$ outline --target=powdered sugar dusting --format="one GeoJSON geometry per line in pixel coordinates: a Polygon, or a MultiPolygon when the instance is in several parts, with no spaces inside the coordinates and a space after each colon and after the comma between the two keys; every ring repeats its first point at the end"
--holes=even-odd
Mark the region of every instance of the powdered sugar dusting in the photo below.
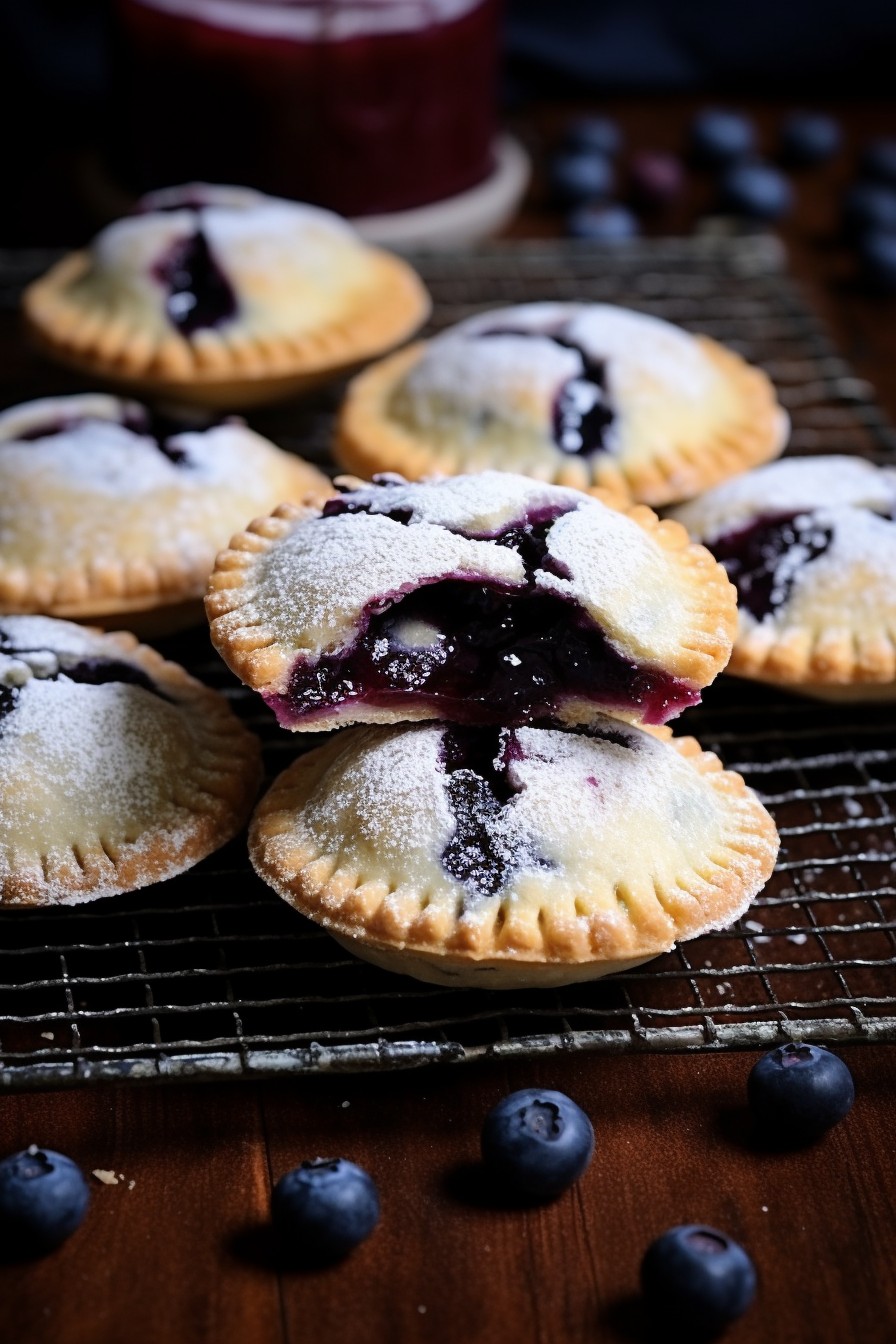
{"type": "Polygon", "coordinates": [[[183,716],[175,706],[141,688],[113,682],[97,686],[75,683],[62,676],[53,681],[32,679],[16,693],[15,710],[5,717],[0,735],[0,817],[4,828],[0,849],[0,878],[9,876],[22,856],[49,854],[102,839],[114,845],[137,840],[148,827],[179,831],[185,827],[188,815],[169,801],[177,781],[189,774],[189,746],[183,716]]]}
{"type": "Polygon", "coordinates": [[[592,502],[580,492],[569,488],[539,482],[510,472],[485,471],[477,474],[453,476],[420,484],[399,483],[361,488],[352,492],[350,498],[372,513],[410,512],[412,523],[425,522],[475,537],[486,538],[495,535],[514,523],[523,521],[528,514],[570,510],[592,502]]]}
{"type": "MultiPolygon", "coordinates": [[[[55,654],[79,656],[109,656],[111,647],[108,638],[85,627],[73,623],[40,616],[0,614],[0,641],[13,652],[23,652],[37,650],[51,651],[55,654]]],[[[120,649],[115,648],[115,657],[121,657],[120,649]]]]}
{"type": "MultiPolygon", "coordinates": [[[[289,649],[317,654],[338,649],[360,633],[362,616],[370,609],[425,583],[452,576],[488,580],[504,585],[522,585],[526,579],[522,561],[515,551],[489,542],[468,539],[432,523],[421,521],[405,526],[381,515],[361,513],[301,521],[287,538],[259,561],[254,607],[259,617],[289,649]]],[[[407,487],[422,493],[429,487],[407,487]]]]}
{"type": "Polygon", "coordinates": [[[738,530],[753,519],[763,515],[788,514],[849,506],[890,514],[896,507],[896,470],[878,467],[860,457],[832,456],[786,458],[729,480],[692,501],[669,510],[669,515],[682,523],[695,540],[711,542],[722,534],[738,530]]]}

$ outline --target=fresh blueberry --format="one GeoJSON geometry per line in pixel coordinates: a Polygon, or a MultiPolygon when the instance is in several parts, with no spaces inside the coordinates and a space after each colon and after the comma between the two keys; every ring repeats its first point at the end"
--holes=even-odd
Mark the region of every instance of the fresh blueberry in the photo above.
{"type": "Polygon", "coordinates": [[[789,212],[793,203],[792,187],[786,177],[775,168],[761,163],[744,163],[734,165],[725,172],[721,182],[721,202],[723,209],[758,220],[771,221],[779,219],[789,212]]]}
{"type": "Polygon", "coordinates": [[[896,231],[896,189],[878,183],[862,182],[853,186],[847,194],[844,204],[844,223],[847,230],[853,237],[860,237],[870,231],[896,231]]]}
{"type": "Polygon", "coordinates": [[[874,287],[886,293],[896,292],[896,233],[870,232],[861,239],[860,249],[864,271],[874,287]]]}
{"type": "Polygon", "coordinates": [[[379,1220],[380,1204],[376,1185],[368,1173],[355,1164],[344,1159],[319,1159],[305,1162],[279,1179],[272,1195],[271,1208],[274,1225],[291,1249],[317,1259],[337,1259],[345,1255],[369,1236],[379,1220]]]}
{"type": "Polygon", "coordinates": [[[565,1094],[553,1090],[525,1089],[506,1096],[486,1117],[481,1138],[483,1160],[491,1173],[507,1188],[528,1198],[542,1200],[554,1198],[580,1177],[589,1165],[594,1147],[594,1132],[587,1115],[565,1094]]]}
{"type": "Polygon", "coordinates": [[[574,238],[602,241],[618,241],[633,238],[641,232],[637,217],[629,210],[620,204],[587,204],[579,206],[568,215],[566,221],[566,233],[574,238]]]}
{"type": "Polygon", "coordinates": [[[866,147],[862,156],[861,165],[865,175],[877,181],[896,187],[896,139],[880,138],[871,141],[866,147]]]}
{"type": "Polygon", "coordinates": [[[753,152],[755,145],[755,132],[752,122],[744,116],[728,111],[717,109],[708,109],[698,114],[691,126],[691,144],[694,155],[702,163],[711,167],[722,167],[744,159],[753,152]]]}
{"type": "Polygon", "coordinates": [[[840,149],[842,142],[841,126],[832,118],[821,113],[796,112],[784,120],[781,132],[781,145],[783,157],[787,163],[797,166],[810,166],[820,164],[832,158],[840,149]]]}
{"type": "Polygon", "coordinates": [[[88,1185],[79,1167],[66,1156],[33,1145],[26,1150],[10,1155],[0,1163],[0,1235],[5,1247],[27,1254],[41,1254],[61,1244],[79,1227],[85,1216],[89,1202],[88,1185]]]}
{"type": "Polygon", "coordinates": [[[723,1233],[703,1225],[684,1225],[670,1229],[650,1245],[642,1262],[641,1279],[644,1296],[651,1308],[671,1325],[692,1331],[713,1332],[720,1330],[743,1314],[752,1302],[756,1288],[756,1273],[752,1262],[741,1246],[723,1233]]]}
{"type": "Polygon", "coordinates": [[[591,152],[573,151],[563,151],[553,157],[549,171],[550,184],[554,196],[563,204],[574,205],[587,201],[606,199],[614,191],[615,175],[612,163],[606,156],[591,152]]]}
{"type": "Polygon", "coordinates": [[[618,154],[622,143],[622,134],[618,125],[608,118],[597,116],[586,116],[574,120],[567,128],[564,137],[564,148],[572,151],[603,155],[612,158],[618,154]]]}
{"type": "Polygon", "coordinates": [[[753,1067],[748,1080],[748,1099],[751,1110],[761,1126],[771,1133],[794,1139],[812,1139],[841,1121],[851,1108],[855,1096],[853,1080],[849,1070],[840,1058],[816,1046],[802,1043],[790,1043],[765,1054],[753,1067]]]}
{"type": "Polygon", "coordinates": [[[638,203],[648,207],[662,207],[680,195],[684,181],[684,171],[681,163],[674,155],[653,151],[642,151],[633,156],[630,166],[630,180],[632,195],[638,203]]]}

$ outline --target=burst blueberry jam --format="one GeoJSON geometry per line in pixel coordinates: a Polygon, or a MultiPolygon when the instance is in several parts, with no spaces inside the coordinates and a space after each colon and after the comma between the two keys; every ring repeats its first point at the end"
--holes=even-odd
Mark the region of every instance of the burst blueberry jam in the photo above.
{"type": "Polygon", "coordinates": [[[514,847],[508,836],[495,827],[495,820],[515,793],[507,778],[507,759],[501,750],[501,728],[472,729],[453,726],[444,731],[443,754],[448,798],[456,823],[455,833],[440,857],[443,869],[477,896],[492,896],[501,890],[513,872],[524,864],[545,867],[545,862],[514,847]]]}
{"type": "Polygon", "coordinates": [[[176,242],[155,268],[156,277],[168,288],[167,313],[173,324],[187,337],[199,329],[214,328],[235,315],[237,306],[235,295],[228,281],[214,259],[202,229],[176,242]]]}
{"type": "Polygon", "coordinates": [[[707,545],[715,557],[725,568],[738,593],[738,601],[759,621],[788,601],[797,570],[825,552],[832,541],[833,529],[819,521],[809,512],[760,516],[741,529],[721,536],[707,545]]]}
{"type": "Polygon", "coordinates": [[[554,441],[560,450],[571,455],[588,456],[596,452],[608,450],[607,433],[616,416],[608,400],[606,386],[606,366],[604,361],[595,359],[578,343],[556,333],[515,330],[511,328],[496,328],[478,334],[482,336],[509,335],[520,336],[538,336],[552,340],[555,344],[579,353],[583,364],[582,371],[562,385],[555,398],[552,417],[552,432],[554,441]]]}
{"type": "MultiPolygon", "coordinates": [[[[494,583],[449,577],[376,605],[356,643],[348,651],[296,663],[286,692],[265,697],[285,727],[328,715],[335,707],[364,704],[380,708],[424,707],[435,716],[460,723],[517,726],[552,717],[569,698],[585,699],[600,707],[637,710],[644,723],[661,724],[701,698],[689,684],[653,667],[638,665],[619,654],[586,612],[575,604],[535,589],[536,569],[558,570],[547,553],[547,534],[558,513],[537,518],[517,524],[491,540],[516,549],[526,565],[527,586],[512,590],[494,583]]],[[[359,511],[360,505],[348,499],[331,501],[324,512],[359,511]]]]}

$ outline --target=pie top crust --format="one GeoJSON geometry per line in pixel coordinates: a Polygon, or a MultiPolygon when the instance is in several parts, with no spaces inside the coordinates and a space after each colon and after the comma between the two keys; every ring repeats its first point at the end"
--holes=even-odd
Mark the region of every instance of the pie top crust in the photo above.
{"type": "Polygon", "coordinates": [[[483,313],[372,366],[351,383],[337,431],[336,456],[347,468],[365,476],[384,469],[400,471],[410,478],[497,468],[584,490],[598,487],[654,506],[689,497],[780,453],[790,428],[766,375],[723,346],[652,317],[609,305],[539,303],[483,313]]]}
{"type": "Polygon", "coordinates": [[[104,635],[99,631],[43,617],[5,616],[0,617],[0,901],[15,905],[68,904],[124,892],[176,875],[219,847],[240,829],[252,805],[262,774],[257,740],[240,725],[223,698],[127,634],[104,635]]]}
{"type": "Polygon", "coordinates": [[[678,940],[726,926],[742,914],[772,871],[779,841],[773,821],[743,781],[690,738],[672,739],[668,729],[644,731],[598,714],[588,726],[574,731],[544,728],[466,730],[443,724],[355,728],[296,760],[275,782],[256,810],[250,830],[250,854],[258,873],[295,907],[336,934],[377,949],[407,953],[409,973],[419,974],[421,955],[459,983],[464,966],[487,967],[604,964],[598,975],[658,954],[678,940]]]}
{"type": "MultiPolygon", "coordinates": [[[[374,703],[357,687],[312,713],[291,713],[288,702],[298,678],[314,681],[325,667],[351,656],[382,622],[391,622],[383,637],[394,647],[422,653],[430,649],[437,664],[452,644],[445,631],[451,605],[475,589],[507,597],[551,598],[569,627],[597,631],[613,657],[687,685],[691,704],[727,661],[736,620],[734,593],[722,570],[702,548],[689,545],[683,527],[659,520],[643,506],[624,514],[585,494],[507,473],[491,472],[412,485],[393,477],[349,491],[320,510],[285,506],[237,536],[218,558],[206,601],[213,643],[238,676],[275,706],[282,722],[293,728],[319,728],[347,722],[386,722],[455,715],[427,699],[426,669],[410,676],[400,703],[374,703]],[[437,608],[426,617],[414,606],[418,593],[437,608]]],[[[591,715],[595,700],[578,698],[564,681],[550,712],[572,721],[591,715]]],[[[626,702],[621,711],[636,720],[660,721],[678,711],[670,709],[651,720],[646,705],[626,702]]],[[[519,668],[526,650],[508,646],[503,662],[519,668]]],[[[463,675],[463,700],[475,696],[475,673],[463,675]]],[[[499,617],[485,616],[481,639],[499,617]]],[[[371,657],[386,657],[375,639],[371,657]]],[[[499,714],[478,721],[514,721],[499,714]]]]}
{"type": "Polygon", "coordinates": [[[788,458],[732,481],[673,511],[673,516],[721,559],[739,590],[739,630],[729,669],[737,674],[809,688],[884,684],[896,681],[896,472],[855,457],[788,458]]]}
{"type": "Polygon", "coordinates": [[[327,477],[300,459],[281,451],[239,422],[226,422],[205,430],[180,429],[154,420],[141,405],[101,394],[42,399],[0,413],[0,612],[36,612],[80,618],[124,614],[201,598],[218,549],[247,518],[270,509],[284,499],[324,501],[333,492],[327,477]]]}
{"type": "Polygon", "coordinates": [[[194,183],[144,197],[136,214],[117,221],[100,233],[88,250],[70,254],[26,290],[23,302],[29,327],[47,353],[90,374],[211,404],[237,405],[278,396],[385,351],[412,334],[429,312],[429,299],[416,273],[401,259],[363,243],[348,223],[330,212],[240,188],[194,183]]]}

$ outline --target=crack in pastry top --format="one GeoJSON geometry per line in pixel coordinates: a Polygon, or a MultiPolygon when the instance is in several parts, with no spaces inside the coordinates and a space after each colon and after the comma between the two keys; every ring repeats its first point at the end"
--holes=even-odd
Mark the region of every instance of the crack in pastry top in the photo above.
{"type": "Polygon", "coordinates": [[[821,601],[839,625],[847,615],[855,623],[894,607],[892,577],[896,570],[896,471],[880,468],[858,457],[789,458],[732,480],[669,513],[688,528],[689,534],[715,552],[739,590],[741,623],[808,620],[813,625],[821,601]]]}
{"type": "Polygon", "coordinates": [[[719,377],[691,335],[659,319],[609,305],[555,304],[544,303],[492,311],[464,321],[431,340],[393,397],[393,412],[434,434],[450,423],[452,434],[476,438],[496,419],[523,432],[536,427],[552,433],[558,448],[565,452],[620,451],[624,445],[624,418],[635,404],[661,396],[698,407],[719,377]],[[562,409],[564,400],[577,402],[583,415],[598,406],[607,422],[589,445],[573,431],[567,444],[562,409]]]}
{"type": "Polygon", "coordinates": [[[91,244],[89,269],[70,287],[73,294],[83,291],[99,300],[105,309],[138,314],[156,332],[178,325],[190,336],[189,315],[179,308],[170,311],[172,267],[187,246],[200,237],[210,265],[233,293],[233,304],[221,303],[209,325],[225,327],[233,323],[252,330],[262,313],[266,335],[312,331],[320,320],[333,318],[335,287],[347,299],[367,282],[367,250],[350,225],[329,211],[241,189],[196,183],[150,195],[139,207],[141,212],[110,224],[91,244]]]}
{"type": "MultiPolygon", "coordinates": [[[[464,910],[474,912],[492,899],[549,904],[553,893],[567,900],[570,887],[593,891],[595,873],[624,874],[635,890],[644,879],[674,887],[683,863],[698,867],[724,838],[734,800],[720,794],[692,765],[664,742],[598,714],[586,730],[537,727],[495,730],[494,771],[507,783],[503,798],[484,799],[475,787],[461,807],[450,760],[456,728],[447,725],[355,730],[323,775],[292,824],[314,852],[338,855],[341,866],[365,872],[367,880],[394,880],[394,874],[437,899],[446,890],[459,894],[464,910]]],[[[481,763],[461,773],[484,779],[490,767],[481,763]]]]}

